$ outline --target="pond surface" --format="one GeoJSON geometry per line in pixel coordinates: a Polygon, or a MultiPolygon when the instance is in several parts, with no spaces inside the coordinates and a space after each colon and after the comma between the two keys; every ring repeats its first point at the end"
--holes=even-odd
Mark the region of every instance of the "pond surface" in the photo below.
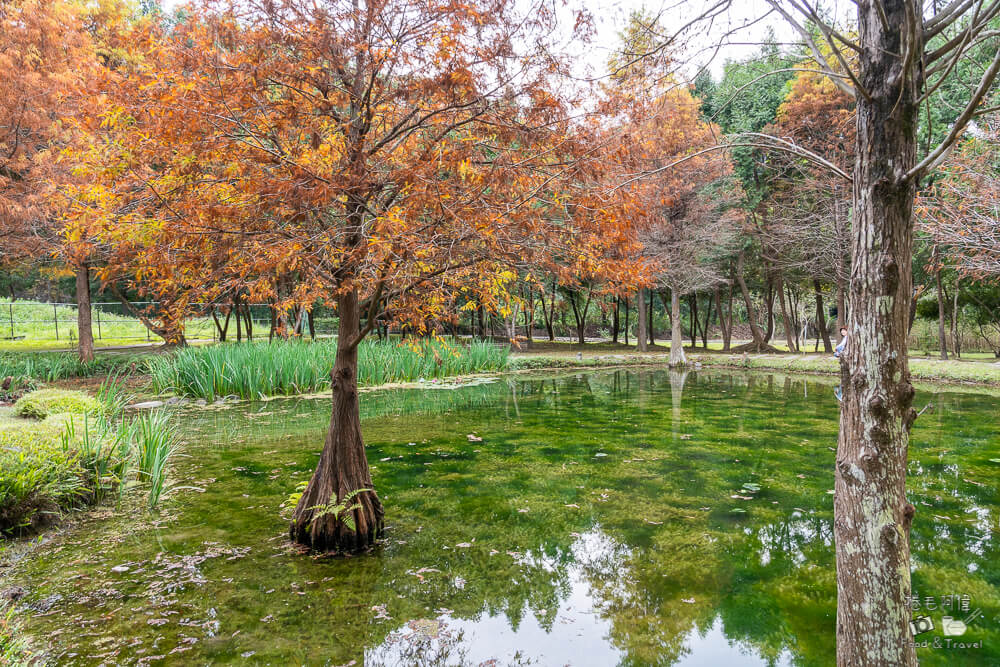
{"type": "MultiPolygon", "coordinates": [[[[29,631],[61,664],[604,665],[832,665],[835,657],[835,577],[831,519],[837,405],[831,382],[769,375],[616,371],[532,379],[516,378],[457,389],[398,390],[363,393],[364,429],[376,486],[387,508],[387,540],[375,553],[355,558],[314,558],[296,553],[287,543],[280,505],[316,462],[329,412],[326,399],[285,399],[179,413],[187,454],[175,464],[176,489],[157,517],[139,513],[87,520],[13,568],[7,578],[30,591],[20,604],[29,631]]],[[[914,591],[935,626],[919,655],[924,665],[1000,665],[1000,464],[1000,424],[995,396],[919,392],[916,405],[935,404],[915,425],[911,449],[910,500],[918,507],[913,526],[914,591]],[[976,648],[948,648],[940,631],[943,614],[967,621],[964,643],[982,643],[976,648]]]]}

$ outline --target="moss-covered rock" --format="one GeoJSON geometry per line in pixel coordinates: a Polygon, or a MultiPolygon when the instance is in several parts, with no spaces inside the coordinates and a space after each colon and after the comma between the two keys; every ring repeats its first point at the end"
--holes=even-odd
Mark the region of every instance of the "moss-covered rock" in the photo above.
{"type": "Polygon", "coordinates": [[[15,404],[15,411],[19,416],[43,419],[51,415],[66,413],[81,415],[86,413],[97,414],[101,411],[101,406],[97,399],[83,392],[79,391],[56,389],[43,389],[28,393],[20,398],[15,404]]]}

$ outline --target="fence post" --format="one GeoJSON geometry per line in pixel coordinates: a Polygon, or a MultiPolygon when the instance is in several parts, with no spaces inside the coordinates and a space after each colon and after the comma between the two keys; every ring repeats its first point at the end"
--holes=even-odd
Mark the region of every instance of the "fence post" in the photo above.
{"type": "Polygon", "coordinates": [[[9,306],[10,330],[11,328],[11,338],[12,342],[15,338],[15,334],[13,315],[13,306],[12,302],[9,306]]]}
{"type": "Polygon", "coordinates": [[[55,338],[58,342],[59,339],[58,322],[57,308],[56,304],[53,304],[54,321],[55,329],[55,338]]]}
{"type": "Polygon", "coordinates": [[[102,339],[101,328],[100,312],[100,308],[95,308],[97,320],[98,336],[99,341],[102,339]]]}

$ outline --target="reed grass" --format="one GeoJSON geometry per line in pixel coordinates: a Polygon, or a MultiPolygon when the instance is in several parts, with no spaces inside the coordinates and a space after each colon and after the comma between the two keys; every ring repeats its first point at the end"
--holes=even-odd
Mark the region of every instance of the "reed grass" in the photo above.
{"type": "MultiPolygon", "coordinates": [[[[336,342],[277,341],[270,343],[223,344],[183,349],[172,355],[154,358],[148,363],[154,391],[194,397],[211,401],[227,396],[252,399],[276,395],[290,395],[326,390],[330,385],[330,374],[336,353],[336,342]]],[[[360,386],[371,386],[484,372],[502,371],[508,367],[509,348],[477,340],[468,346],[431,340],[382,341],[370,340],[361,342],[358,351],[358,378],[360,386]]]]}
{"type": "Polygon", "coordinates": [[[176,449],[177,437],[176,428],[164,410],[141,413],[125,424],[124,433],[130,444],[130,469],[134,471],[137,480],[147,487],[147,501],[151,509],[156,507],[164,491],[168,464],[176,449]]]}
{"type": "Polygon", "coordinates": [[[0,380],[7,377],[18,378],[28,378],[45,382],[49,382],[78,377],[91,377],[108,373],[114,374],[141,364],[140,360],[134,355],[102,355],[89,362],[81,362],[75,352],[0,352],[0,380]]]}

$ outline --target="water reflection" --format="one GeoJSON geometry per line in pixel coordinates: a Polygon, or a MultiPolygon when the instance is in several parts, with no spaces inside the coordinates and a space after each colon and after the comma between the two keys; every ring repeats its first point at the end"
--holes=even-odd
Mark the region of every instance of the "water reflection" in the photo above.
{"type": "MultiPolygon", "coordinates": [[[[188,448],[177,475],[206,490],[173,495],[159,524],[129,531],[121,520],[106,521],[54,545],[46,558],[13,574],[30,590],[24,609],[31,630],[51,639],[59,662],[135,664],[177,650],[187,661],[319,664],[368,664],[713,665],[829,665],[834,661],[835,590],[832,527],[832,465],[838,418],[832,383],[778,376],[666,371],[594,373],[511,379],[460,389],[365,392],[365,427],[374,479],[388,507],[388,538],[379,552],[362,558],[313,560],[288,551],[277,507],[314,465],[329,413],[325,400],[280,400],[186,413],[182,421],[188,448]],[[111,574],[111,567],[129,563],[128,575],[111,574]]],[[[969,628],[969,641],[984,640],[984,649],[962,656],[962,664],[1000,665],[1000,560],[997,548],[998,427],[992,397],[946,393],[932,397],[939,409],[920,418],[913,432],[910,499],[919,508],[913,526],[914,589],[922,596],[968,593],[986,617],[969,628]]],[[[954,655],[921,649],[922,665],[956,664],[954,655]]]]}

